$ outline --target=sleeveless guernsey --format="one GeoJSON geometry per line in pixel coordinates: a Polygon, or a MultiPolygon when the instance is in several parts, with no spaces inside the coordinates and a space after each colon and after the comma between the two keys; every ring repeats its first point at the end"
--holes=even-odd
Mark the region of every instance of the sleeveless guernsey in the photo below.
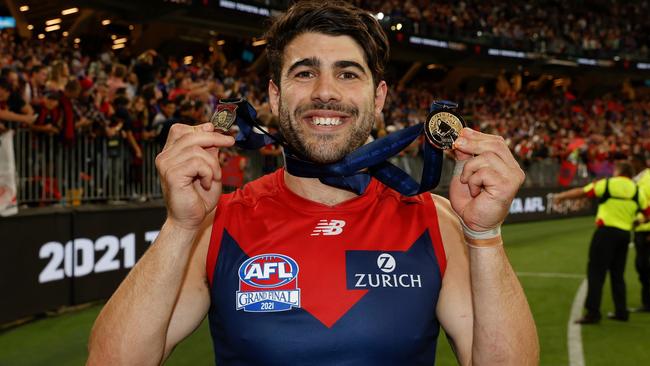
{"type": "Polygon", "coordinates": [[[438,225],[435,205],[429,193],[406,198],[373,179],[363,195],[332,207],[309,201],[291,192],[284,184],[284,170],[281,169],[246,185],[243,189],[221,197],[215,217],[206,266],[211,298],[209,321],[217,365],[356,365],[434,365],[439,326],[435,311],[446,261],[438,225]]]}

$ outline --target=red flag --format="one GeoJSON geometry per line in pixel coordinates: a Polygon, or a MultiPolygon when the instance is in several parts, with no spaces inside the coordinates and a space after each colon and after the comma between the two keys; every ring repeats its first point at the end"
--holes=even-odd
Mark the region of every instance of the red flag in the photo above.
{"type": "Polygon", "coordinates": [[[572,163],[568,161],[564,161],[561,165],[558,177],[558,181],[559,185],[565,187],[569,186],[573,179],[577,171],[577,164],[572,163]]]}

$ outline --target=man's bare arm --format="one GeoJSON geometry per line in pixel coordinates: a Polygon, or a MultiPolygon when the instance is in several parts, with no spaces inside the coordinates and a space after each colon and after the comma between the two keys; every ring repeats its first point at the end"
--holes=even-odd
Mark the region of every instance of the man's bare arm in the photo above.
{"type": "Polygon", "coordinates": [[[578,187],[553,195],[553,199],[557,202],[559,202],[568,199],[572,199],[581,198],[587,196],[582,187],[578,187]]]}
{"type": "MultiPolygon", "coordinates": [[[[471,364],[523,365],[538,364],[539,350],[535,325],[523,291],[505,254],[499,228],[508,213],[512,200],[526,177],[508,148],[503,138],[464,128],[454,145],[457,164],[451,182],[449,191],[451,208],[458,217],[451,226],[457,228],[450,241],[444,244],[453,257],[454,245],[465,247],[469,265],[469,282],[470,293],[465,293],[466,301],[460,305],[457,299],[455,305],[463,309],[467,308],[467,300],[472,304],[472,332],[456,332],[452,335],[458,344],[467,345],[466,334],[471,333],[471,364]],[[462,224],[462,235],[458,234],[458,224],[462,224]]],[[[466,356],[461,353],[460,360],[467,360],[466,356]]],[[[466,352],[465,347],[459,347],[460,352],[466,352]]],[[[451,257],[449,266],[454,265],[451,257]]],[[[455,299],[461,298],[457,293],[455,299]]]]}
{"type": "Polygon", "coordinates": [[[177,227],[168,221],[163,226],[157,239],[139,261],[102,310],[93,327],[89,343],[89,365],[158,365],[167,357],[177,342],[192,332],[205,316],[209,305],[209,296],[205,282],[197,273],[198,256],[206,251],[205,237],[210,235],[204,230],[201,240],[194,244],[196,234],[177,227]]]}
{"type": "Polygon", "coordinates": [[[461,227],[447,200],[440,197],[435,197],[441,231],[448,262],[438,305],[437,314],[461,365],[481,365],[488,364],[511,365],[534,365],[538,363],[539,349],[535,325],[524,293],[502,247],[483,249],[470,248],[465,245],[461,227]]]}
{"type": "Polygon", "coordinates": [[[539,348],[535,324],[523,290],[508,260],[503,245],[493,248],[470,248],[469,252],[470,264],[470,271],[474,316],[472,358],[474,364],[481,365],[487,364],[510,365],[537,365],[539,361],[539,348]]]}
{"type": "Polygon", "coordinates": [[[232,145],[234,141],[231,137],[213,132],[213,127],[210,123],[197,126],[177,124],[172,127],[165,147],[156,159],[168,213],[168,217],[154,243],[136,265],[106,305],[100,314],[91,333],[88,365],[158,365],[167,357],[175,345],[197,327],[209,308],[209,294],[205,278],[205,262],[214,210],[221,193],[221,173],[218,160],[218,148],[232,145]]]}
{"type": "Polygon", "coordinates": [[[459,222],[448,201],[442,197],[433,195],[436,207],[441,235],[444,245],[447,262],[446,270],[444,274],[436,312],[437,317],[448,338],[460,365],[470,365],[472,360],[473,328],[473,318],[472,297],[470,280],[469,261],[466,247],[463,242],[463,236],[459,222]]]}

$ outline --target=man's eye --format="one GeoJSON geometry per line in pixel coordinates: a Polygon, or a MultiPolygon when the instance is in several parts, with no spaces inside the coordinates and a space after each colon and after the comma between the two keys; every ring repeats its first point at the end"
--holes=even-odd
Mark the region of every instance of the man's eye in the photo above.
{"type": "Polygon", "coordinates": [[[340,74],[340,78],[345,79],[355,79],[359,77],[355,74],[356,73],[351,72],[344,72],[340,74]]]}
{"type": "Polygon", "coordinates": [[[308,71],[301,71],[296,74],[295,77],[300,78],[311,78],[315,75],[312,72],[308,71]]]}

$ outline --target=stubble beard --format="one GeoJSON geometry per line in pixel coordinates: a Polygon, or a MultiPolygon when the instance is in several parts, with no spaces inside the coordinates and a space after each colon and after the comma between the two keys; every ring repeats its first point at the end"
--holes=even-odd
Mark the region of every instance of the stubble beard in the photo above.
{"type": "Polygon", "coordinates": [[[350,153],[364,144],[367,140],[375,121],[374,114],[374,102],[369,102],[364,111],[338,103],[315,103],[299,106],[293,114],[288,109],[280,97],[279,110],[279,125],[281,133],[290,146],[309,160],[317,163],[324,164],[332,163],[340,160],[350,153]],[[350,114],[352,121],[346,122],[351,124],[345,136],[341,136],[340,133],[325,134],[310,133],[299,119],[304,110],[325,110],[344,111],[350,114]]]}

